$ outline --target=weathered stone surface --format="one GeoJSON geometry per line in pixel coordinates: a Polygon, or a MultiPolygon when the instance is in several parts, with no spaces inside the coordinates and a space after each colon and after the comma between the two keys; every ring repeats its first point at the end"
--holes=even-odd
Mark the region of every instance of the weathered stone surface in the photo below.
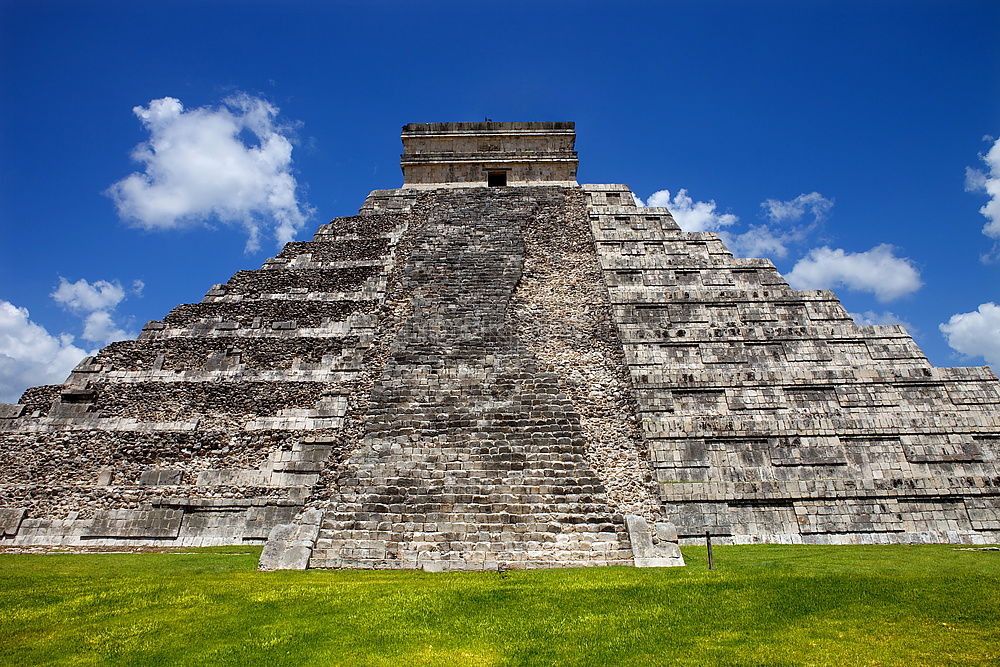
{"type": "Polygon", "coordinates": [[[712,537],[719,542],[891,543],[935,541],[985,543],[1000,540],[1000,383],[987,368],[934,368],[900,326],[857,327],[830,291],[792,291],[767,259],[735,259],[714,233],[682,233],[666,209],[637,207],[626,185],[576,185],[572,123],[411,124],[404,129],[404,188],[372,191],[358,214],[321,226],[311,241],[291,243],[256,271],[243,271],[144,327],[139,340],[114,343],[79,364],[62,385],[30,388],[16,405],[0,405],[0,545],[265,544],[262,568],[355,567],[440,570],[619,564],[663,566],[682,564],[677,544],[712,537]],[[487,187],[490,172],[506,172],[507,187],[487,187]]]}
{"type": "Polygon", "coordinates": [[[169,539],[176,538],[180,531],[182,516],[182,511],[170,509],[150,509],[148,510],[115,510],[98,512],[84,531],[84,536],[88,538],[134,538],[169,539]]]}
{"type": "Polygon", "coordinates": [[[77,366],[64,385],[29,389],[19,405],[0,408],[0,505],[15,508],[27,518],[0,543],[16,544],[222,544],[263,542],[273,526],[291,521],[301,510],[321,471],[349,456],[341,431],[375,325],[374,314],[384,297],[386,276],[394,271],[394,250],[406,221],[399,209],[392,212],[367,211],[363,220],[339,219],[320,228],[311,242],[292,243],[257,271],[239,272],[228,282],[211,288],[202,303],[180,306],[160,322],[149,323],[138,340],[114,343],[77,366]],[[160,511],[172,512],[169,525],[154,517],[160,511]]]}
{"type": "Polygon", "coordinates": [[[19,528],[26,513],[25,509],[19,508],[0,508],[0,535],[7,537],[12,537],[17,534],[19,528]]]}
{"type": "Polygon", "coordinates": [[[931,541],[992,542],[1000,538],[991,521],[991,508],[1000,494],[1000,409],[1000,384],[988,368],[933,368],[903,329],[895,326],[856,326],[829,291],[791,290],[767,260],[735,259],[714,233],[682,233],[666,209],[636,207],[625,185],[585,186],[596,248],[638,400],[639,414],[666,517],[677,525],[682,541],[699,541],[707,530],[724,542],[882,543],[931,541]]]}
{"type": "Polygon", "coordinates": [[[585,198],[578,191],[566,191],[560,206],[542,207],[523,224],[524,266],[511,303],[515,334],[547,370],[557,375],[560,389],[572,402],[585,436],[587,459],[605,487],[610,505],[620,512],[641,514],[653,522],[662,515],[636,412],[636,401],[607,295],[593,247],[585,198]]]}
{"type": "Polygon", "coordinates": [[[322,519],[322,512],[315,510],[305,510],[296,523],[279,524],[271,530],[260,559],[260,570],[303,570],[308,567],[310,558],[318,536],[322,519]]]}
{"type": "Polygon", "coordinates": [[[485,121],[487,122],[411,123],[403,127],[401,136],[404,148],[401,160],[405,188],[438,188],[489,185],[491,175],[500,177],[499,184],[514,186],[541,185],[576,185],[577,157],[575,150],[575,124],[571,122],[530,123],[485,121]]]}
{"type": "Polygon", "coordinates": [[[635,567],[666,567],[681,566],[685,564],[677,542],[677,533],[673,524],[665,523],[657,523],[652,531],[644,518],[637,515],[626,515],[625,518],[633,553],[635,567]]]}
{"type": "Polygon", "coordinates": [[[443,191],[425,195],[430,205],[419,229],[411,228],[414,239],[402,288],[411,293],[410,315],[399,331],[384,370],[374,388],[360,448],[347,463],[338,482],[341,491],[328,502],[322,531],[311,558],[311,567],[420,568],[434,570],[628,563],[628,540],[621,522],[604,500],[602,485],[588,464],[579,415],[559,388],[555,375],[540,368],[537,360],[516,336],[510,304],[522,274],[524,225],[547,206],[563,206],[566,194],[560,189],[443,191]]]}

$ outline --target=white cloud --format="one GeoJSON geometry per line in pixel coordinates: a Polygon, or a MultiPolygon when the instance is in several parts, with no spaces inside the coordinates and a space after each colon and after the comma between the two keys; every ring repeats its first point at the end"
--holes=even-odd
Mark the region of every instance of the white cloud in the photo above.
{"type": "Polygon", "coordinates": [[[962,354],[972,357],[981,356],[994,368],[1000,367],[1000,306],[991,301],[980,305],[976,311],[952,315],[948,322],[939,325],[939,329],[945,336],[950,347],[962,354]]]}
{"type": "Polygon", "coordinates": [[[264,100],[244,95],[227,98],[219,108],[203,107],[186,111],[178,99],[167,97],[151,101],[147,107],[136,106],[133,111],[151,135],[133,150],[132,158],[143,165],[143,173],[134,173],[112,185],[106,193],[114,199],[120,216],[146,229],[173,229],[207,223],[214,219],[242,226],[248,233],[247,252],[258,250],[261,231],[270,228],[280,245],[289,241],[303,225],[309,212],[297,200],[295,179],[292,174],[292,145],[287,136],[287,129],[275,123],[278,109],[264,100]],[[247,145],[243,137],[252,134],[257,142],[247,145]]]}
{"type": "Polygon", "coordinates": [[[768,218],[775,222],[797,222],[809,211],[815,221],[821,221],[828,215],[833,206],[833,201],[814,191],[810,193],[803,193],[791,200],[784,201],[773,199],[768,199],[761,203],[761,208],[763,208],[768,218]]]}
{"type": "Polygon", "coordinates": [[[881,313],[869,310],[861,313],[849,313],[857,325],[899,325],[904,327],[912,337],[918,334],[915,326],[890,311],[885,311],[881,313]]]}
{"type": "Polygon", "coordinates": [[[105,345],[112,342],[134,338],[134,335],[118,327],[114,322],[111,314],[105,311],[96,311],[87,315],[84,321],[84,329],[82,337],[87,340],[100,343],[105,345]]]}
{"type": "Polygon", "coordinates": [[[661,190],[653,193],[646,202],[646,206],[657,207],[667,207],[682,230],[687,232],[708,231],[715,231],[733,224],[738,221],[738,217],[732,214],[717,213],[715,200],[711,200],[707,202],[693,200],[688,194],[686,190],[682,188],[672,198],[669,190],[661,190]]]}
{"type": "Polygon", "coordinates": [[[0,300],[0,402],[16,402],[27,387],[45,384],[57,384],[63,382],[69,373],[83,357],[87,356],[87,352],[73,345],[73,337],[67,334],[53,336],[43,327],[31,321],[28,309],[19,308],[6,301],[0,300]]]}
{"type": "Polygon", "coordinates": [[[135,279],[132,283],[132,293],[137,297],[142,297],[145,286],[145,282],[139,279],[135,279]]]}
{"type": "Polygon", "coordinates": [[[976,168],[970,167],[965,167],[965,183],[964,187],[967,192],[973,192],[985,190],[987,183],[987,177],[984,172],[976,168]]]}
{"type": "Polygon", "coordinates": [[[966,167],[965,187],[967,191],[984,191],[989,197],[989,201],[978,210],[988,220],[981,230],[983,234],[993,239],[1000,240],[1000,139],[996,139],[987,154],[981,154],[980,158],[987,166],[987,171],[966,167]]]}
{"type": "Polygon", "coordinates": [[[120,283],[101,280],[90,283],[84,279],[71,283],[61,276],[60,283],[54,292],[50,296],[57,302],[73,312],[80,313],[87,313],[99,310],[109,310],[117,306],[125,298],[125,292],[120,283]]]}
{"type": "Polygon", "coordinates": [[[782,226],[760,225],[752,225],[744,232],[737,234],[720,233],[729,248],[736,256],[749,257],[787,257],[789,245],[802,242],[829,213],[833,206],[833,201],[816,192],[799,194],[795,199],[784,201],[768,199],[760,204],[767,218],[782,226]],[[798,222],[805,216],[807,211],[811,214],[812,220],[807,224],[799,225],[791,224],[798,222]]]}
{"type": "MultiPolygon", "coordinates": [[[[81,316],[84,320],[83,338],[89,341],[104,344],[136,337],[135,335],[124,330],[115,324],[112,313],[117,306],[126,296],[125,290],[118,281],[97,280],[91,283],[84,278],[72,283],[60,276],[60,282],[55,291],[50,294],[53,299],[69,311],[81,316]]],[[[139,294],[144,287],[144,282],[136,280],[133,284],[133,291],[139,294]]]]}
{"type": "Polygon", "coordinates": [[[909,259],[895,256],[893,246],[882,244],[862,253],[850,253],[843,250],[821,247],[812,249],[807,256],[797,262],[790,273],[785,276],[789,284],[795,289],[826,289],[841,286],[851,289],[873,293],[880,302],[887,302],[912,293],[922,285],[918,272],[909,259]]]}
{"type": "MultiPolygon", "coordinates": [[[[667,207],[683,231],[716,231],[736,257],[787,257],[789,245],[801,242],[832,209],[833,201],[816,192],[804,193],[788,201],[769,199],[760,204],[768,218],[775,223],[794,223],[802,219],[808,211],[813,219],[809,224],[799,225],[788,224],[779,228],[767,224],[751,225],[738,234],[731,227],[740,221],[737,215],[726,213],[720,213],[714,200],[695,202],[685,189],[680,189],[675,196],[668,190],[655,191],[644,204],[648,206],[667,207]]],[[[638,207],[644,205],[642,200],[632,194],[638,207]]]]}
{"type": "Polygon", "coordinates": [[[725,232],[719,232],[720,236],[734,255],[741,257],[785,257],[788,252],[787,244],[802,239],[799,230],[780,232],[766,225],[752,225],[747,231],[740,234],[733,234],[725,232]]]}

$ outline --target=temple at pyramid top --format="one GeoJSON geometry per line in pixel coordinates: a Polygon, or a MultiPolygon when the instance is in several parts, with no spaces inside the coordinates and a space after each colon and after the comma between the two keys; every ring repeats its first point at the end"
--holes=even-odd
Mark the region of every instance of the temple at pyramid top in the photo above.
{"type": "Polygon", "coordinates": [[[412,123],[403,126],[401,136],[404,149],[401,160],[405,188],[412,189],[452,187],[492,186],[575,186],[578,161],[575,149],[575,123],[571,122],[484,122],[412,123]]]}

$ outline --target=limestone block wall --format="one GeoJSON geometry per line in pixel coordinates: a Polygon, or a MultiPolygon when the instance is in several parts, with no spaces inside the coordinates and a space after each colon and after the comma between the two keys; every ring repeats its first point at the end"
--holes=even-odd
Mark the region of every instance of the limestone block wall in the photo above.
{"type": "Polygon", "coordinates": [[[577,155],[574,149],[575,125],[571,122],[537,123],[488,122],[471,123],[412,123],[403,127],[402,138],[404,149],[401,159],[405,188],[420,189],[438,189],[444,187],[487,186],[487,171],[500,170],[507,172],[507,185],[576,185],[577,155]]]}
{"type": "Polygon", "coordinates": [[[63,385],[28,389],[17,406],[0,406],[0,513],[4,525],[0,545],[57,544],[102,546],[124,544],[193,545],[263,542],[272,528],[297,516],[324,470],[349,457],[352,441],[345,437],[345,424],[375,334],[389,276],[395,271],[395,249],[405,231],[412,197],[390,197],[374,192],[358,217],[340,218],[319,228],[312,241],[291,243],[256,271],[239,271],[227,283],[213,286],[200,303],[180,305],[159,321],[147,324],[138,340],[113,343],[79,365],[63,385]]]}
{"type": "Polygon", "coordinates": [[[1000,384],[988,368],[934,368],[900,326],[856,326],[831,291],[791,290],[768,260],[734,258],[714,233],[682,233],[666,209],[637,208],[625,185],[586,186],[592,233],[634,386],[642,427],[667,517],[677,525],[682,538],[699,539],[707,529],[729,543],[764,541],[826,543],[941,541],[981,543],[1000,540],[1000,384]]]}
{"type": "Polygon", "coordinates": [[[531,153],[535,154],[560,153],[570,153],[574,151],[575,133],[573,129],[555,130],[508,130],[444,131],[440,133],[419,134],[404,128],[404,156],[408,158],[420,155],[448,153],[457,154],[500,153],[531,153]]]}
{"type": "Polygon", "coordinates": [[[491,155],[487,157],[471,156],[466,160],[454,162],[452,156],[447,160],[430,161],[406,167],[406,188],[416,190],[450,188],[483,187],[487,185],[488,172],[496,170],[507,172],[507,186],[575,186],[576,163],[563,160],[546,162],[535,159],[528,159],[521,155],[491,155]]]}

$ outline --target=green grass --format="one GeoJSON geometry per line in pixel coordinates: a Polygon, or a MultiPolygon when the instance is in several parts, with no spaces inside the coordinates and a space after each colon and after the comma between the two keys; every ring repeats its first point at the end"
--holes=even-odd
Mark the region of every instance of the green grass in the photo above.
{"type": "Polygon", "coordinates": [[[197,550],[189,554],[0,555],[0,664],[297,664],[393,665],[820,664],[943,664],[1000,663],[1000,551],[962,551],[950,546],[830,547],[763,545],[715,548],[717,570],[706,570],[704,548],[684,547],[689,567],[668,569],[608,568],[477,573],[359,571],[255,572],[258,550],[238,547],[197,550]]]}

